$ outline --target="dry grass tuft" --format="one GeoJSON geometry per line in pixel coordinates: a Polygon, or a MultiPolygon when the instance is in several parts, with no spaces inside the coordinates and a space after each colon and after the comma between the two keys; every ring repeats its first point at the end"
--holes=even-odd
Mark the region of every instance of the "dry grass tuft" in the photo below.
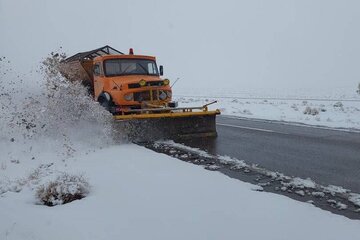
{"type": "Polygon", "coordinates": [[[72,175],[65,173],[58,177],[55,181],[51,181],[39,187],[36,193],[36,197],[45,205],[50,206],[65,204],[86,197],[89,192],[90,188],[89,184],[83,176],[72,175]]]}

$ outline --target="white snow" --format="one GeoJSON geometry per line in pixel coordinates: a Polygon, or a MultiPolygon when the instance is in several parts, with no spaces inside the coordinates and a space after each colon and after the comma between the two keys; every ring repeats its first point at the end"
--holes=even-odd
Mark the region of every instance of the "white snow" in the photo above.
{"type": "MultiPolygon", "coordinates": [[[[333,196],[340,196],[345,199],[360,207],[360,194],[356,193],[352,193],[351,191],[340,186],[330,185],[325,186],[317,183],[310,178],[305,179],[297,177],[291,176],[287,176],[282,173],[272,171],[262,168],[255,164],[248,164],[243,160],[239,160],[228,156],[216,155],[212,155],[204,151],[197,148],[193,148],[173,141],[159,141],[155,143],[156,148],[161,146],[162,144],[164,148],[171,147],[176,148],[168,150],[173,153],[178,152],[175,149],[185,150],[192,153],[197,154],[201,157],[219,161],[219,163],[225,165],[229,165],[231,170],[238,170],[242,169],[246,173],[253,172],[270,177],[274,180],[280,181],[281,187],[277,188],[284,192],[287,191],[295,191],[295,193],[299,195],[304,196],[305,194],[304,190],[311,191],[312,196],[317,197],[325,197],[325,193],[329,193],[333,196]]],[[[215,166],[212,165],[203,167],[206,169],[212,170],[221,168],[215,164],[215,166]]],[[[257,186],[266,186],[271,183],[267,182],[265,183],[258,183],[257,186]]]]}
{"type": "Polygon", "coordinates": [[[10,164],[12,171],[1,171],[1,178],[6,173],[8,178],[13,180],[22,176],[19,172],[30,171],[31,167],[42,163],[53,162],[54,164],[46,168],[49,175],[40,181],[52,178],[62,172],[83,173],[88,179],[92,187],[88,197],[68,204],[51,207],[36,204],[34,192],[39,183],[29,181],[19,193],[11,192],[3,193],[0,198],[0,236],[4,239],[175,239],[233,239],[237,238],[256,239],[303,239],[303,235],[294,233],[305,229],[314,239],[356,239],[360,232],[360,222],[352,220],[323,211],[308,204],[295,201],[275,194],[253,191],[254,185],[231,179],[219,173],[205,170],[200,167],[130,144],[125,144],[118,146],[112,146],[86,154],[84,151],[77,152],[74,157],[63,162],[61,156],[44,152],[37,152],[37,161],[20,158],[21,164],[10,164]]]}
{"type": "Polygon", "coordinates": [[[337,201],[336,206],[339,210],[344,210],[348,208],[348,206],[347,205],[340,202],[338,202],[337,201]]]}
{"type": "MultiPolygon", "coordinates": [[[[167,140],[165,141],[158,141],[155,143],[155,147],[158,144],[165,144],[165,145],[174,147],[178,149],[184,150],[191,153],[195,153],[202,157],[209,158],[214,158],[214,156],[200,149],[187,146],[183,144],[177,143],[171,140],[167,140]]],[[[248,165],[242,160],[240,160],[226,156],[219,155],[215,158],[219,159],[220,163],[225,164],[231,164],[234,166],[233,167],[241,169],[241,168],[248,167],[248,165]]]]}
{"type": "Polygon", "coordinates": [[[239,117],[261,119],[282,121],[338,128],[360,129],[360,98],[356,96],[352,96],[350,101],[343,101],[329,97],[325,97],[321,96],[316,98],[288,97],[267,97],[267,95],[261,95],[257,96],[240,94],[235,94],[228,96],[223,94],[203,96],[204,95],[199,93],[191,96],[181,95],[174,98],[178,101],[180,106],[201,106],[216,100],[216,104],[210,106],[211,109],[217,108],[221,110],[222,114],[239,117]]]}
{"type": "Polygon", "coordinates": [[[295,191],[295,193],[301,196],[305,196],[305,192],[302,190],[297,190],[299,191],[295,191]]]}
{"type": "Polygon", "coordinates": [[[312,196],[319,197],[320,198],[325,196],[325,193],[321,192],[312,192],[312,194],[311,192],[312,196]]]}
{"type": "Polygon", "coordinates": [[[337,193],[344,194],[350,192],[350,190],[344,188],[339,186],[329,185],[327,187],[323,187],[323,190],[330,193],[330,194],[335,195],[337,193]]]}
{"type": "Polygon", "coordinates": [[[307,188],[315,188],[316,186],[315,182],[309,178],[305,179],[300,179],[302,178],[295,177],[289,183],[283,184],[288,187],[302,188],[300,189],[307,188]]]}
{"type": "MultiPolygon", "coordinates": [[[[176,147],[191,153],[196,153],[200,156],[207,158],[211,158],[212,156],[205,151],[201,150],[197,148],[194,148],[186,146],[182,144],[176,143],[174,141],[170,140],[165,140],[167,141],[158,141],[155,143],[155,147],[159,144],[166,144],[170,146],[176,147]]],[[[174,151],[175,150],[171,150],[169,151],[174,151]]],[[[171,153],[173,152],[169,152],[171,153]]]]}
{"type": "MultiPolygon", "coordinates": [[[[109,137],[109,116],[86,96],[83,88],[64,82],[55,75],[46,91],[37,89],[39,94],[30,93],[30,98],[23,99],[22,84],[15,82],[10,88],[14,98],[1,94],[0,123],[0,234],[0,239],[12,240],[53,239],[184,239],[304,239],[303,231],[314,239],[357,239],[360,234],[360,221],[354,220],[327,212],[306,203],[299,202],[277,194],[261,192],[262,187],[232,179],[218,172],[210,171],[198,166],[131,144],[115,144],[109,137]],[[90,186],[86,197],[67,204],[61,204],[51,207],[41,205],[36,197],[36,191],[42,186],[64,175],[68,174],[85,177],[90,186]]],[[[223,156],[220,160],[240,167],[247,166],[243,161],[223,156]]],[[[311,187],[314,183],[308,180],[297,179],[295,185],[311,187]]],[[[211,155],[197,151],[205,157],[211,155]]],[[[7,82],[14,80],[6,77],[7,82]]],[[[277,172],[272,176],[281,176],[277,172]]],[[[354,195],[354,200],[359,199],[354,195]]]]}
{"type": "Polygon", "coordinates": [[[360,194],[352,193],[351,192],[349,200],[359,207],[360,207],[360,194]]]}
{"type": "MultiPolygon", "coordinates": [[[[46,131],[34,131],[32,136],[24,135],[23,126],[14,125],[11,131],[1,132],[0,139],[0,184],[0,239],[105,239],[233,239],[237,238],[258,239],[303,239],[303,235],[294,233],[304,229],[316,239],[355,239],[360,233],[360,221],[352,220],[276,194],[260,192],[262,187],[231,179],[220,173],[206,170],[202,167],[180,161],[171,157],[131,144],[116,145],[105,136],[99,138],[101,131],[89,131],[87,127],[80,128],[79,123],[99,129],[107,124],[96,121],[90,116],[80,121],[65,121],[62,129],[52,129],[51,134],[46,131]],[[40,205],[35,193],[41,186],[56,179],[65,173],[84,176],[90,184],[90,191],[85,198],[67,204],[50,207],[40,205]]],[[[65,93],[63,102],[57,102],[57,107],[51,110],[60,109],[63,118],[72,112],[63,110],[69,96],[65,93]]],[[[224,163],[247,166],[243,161],[219,156],[224,163]]],[[[47,124],[54,126],[60,115],[54,114],[47,124]]],[[[213,157],[205,152],[188,148],[204,157],[213,157]]],[[[102,114],[94,110],[96,120],[102,114]]],[[[3,109],[4,117],[10,109],[3,109]]],[[[10,118],[4,118],[3,127],[10,118]]],[[[37,109],[37,103],[31,109],[37,109]]],[[[60,91],[68,92],[66,88],[60,91]]]]}

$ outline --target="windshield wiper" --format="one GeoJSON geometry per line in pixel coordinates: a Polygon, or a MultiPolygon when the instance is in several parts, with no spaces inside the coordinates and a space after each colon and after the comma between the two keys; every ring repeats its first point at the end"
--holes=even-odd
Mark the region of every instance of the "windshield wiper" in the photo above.
{"type": "Polygon", "coordinates": [[[130,65],[129,65],[120,73],[122,74],[126,74],[127,70],[132,66],[130,65]]]}
{"type": "Polygon", "coordinates": [[[145,74],[149,75],[149,73],[147,69],[139,63],[136,63],[147,73],[145,74]]]}

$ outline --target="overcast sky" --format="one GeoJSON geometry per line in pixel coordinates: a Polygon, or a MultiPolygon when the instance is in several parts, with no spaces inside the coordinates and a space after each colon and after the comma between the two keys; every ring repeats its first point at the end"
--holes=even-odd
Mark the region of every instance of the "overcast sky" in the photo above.
{"type": "Polygon", "coordinates": [[[127,52],[129,47],[133,47],[136,53],[155,55],[158,59],[158,63],[164,65],[166,76],[173,80],[181,78],[176,88],[185,89],[190,86],[197,88],[206,85],[210,88],[225,88],[235,90],[243,90],[257,88],[274,88],[281,89],[355,87],[360,80],[360,1],[356,0],[269,0],[205,1],[131,0],[127,1],[57,0],[0,0],[0,55],[9,57],[16,68],[26,70],[33,66],[49,53],[61,46],[69,54],[93,49],[108,44],[121,51],[127,52]]]}

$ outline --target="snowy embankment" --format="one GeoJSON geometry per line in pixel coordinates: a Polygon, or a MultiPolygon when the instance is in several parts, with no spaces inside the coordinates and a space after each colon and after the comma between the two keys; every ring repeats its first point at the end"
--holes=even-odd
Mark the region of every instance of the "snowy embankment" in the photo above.
{"type": "MultiPolygon", "coordinates": [[[[136,145],[116,142],[112,138],[115,133],[111,126],[111,116],[89,98],[85,89],[78,84],[66,82],[51,69],[45,69],[47,77],[42,90],[33,86],[29,89],[18,75],[1,74],[0,89],[0,129],[0,239],[45,239],[224,239],[244,238],[249,239],[302,239],[306,238],[321,239],[357,239],[360,234],[360,222],[326,212],[306,203],[297,202],[286,197],[264,192],[257,192],[258,186],[231,179],[219,173],[208,171],[203,168],[157,153],[136,145]],[[37,191],[66,173],[84,180],[84,198],[65,204],[59,199],[52,199],[53,207],[45,206],[37,191]]],[[[76,192],[78,184],[71,184],[65,187],[65,192],[76,192]]]]}
{"type": "Polygon", "coordinates": [[[198,166],[182,162],[162,154],[158,154],[136,145],[124,144],[119,146],[112,146],[88,152],[85,147],[71,158],[63,161],[63,156],[54,154],[50,149],[35,150],[31,156],[37,156],[33,161],[27,153],[22,156],[19,163],[11,163],[7,161],[7,168],[1,170],[1,177],[6,176],[10,179],[23,178],[30,175],[38,165],[43,166],[36,177],[29,180],[16,192],[8,191],[0,196],[0,235],[2,239],[66,239],[113,239],[117,238],[138,239],[231,239],[239,238],[254,239],[304,239],[305,234],[310,239],[357,239],[360,233],[360,222],[352,220],[315,208],[310,204],[298,202],[280,195],[254,191],[256,186],[231,179],[219,173],[208,171],[198,166]],[[63,205],[52,207],[40,205],[35,197],[34,190],[42,183],[52,179],[61,172],[80,173],[86,177],[91,185],[91,191],[86,198],[63,205]]]}
{"type": "Polygon", "coordinates": [[[214,95],[206,96],[200,94],[191,96],[181,95],[175,96],[175,100],[178,101],[180,106],[200,106],[216,100],[217,104],[212,105],[211,108],[219,108],[224,115],[229,115],[239,117],[272,120],[299,123],[337,128],[344,128],[360,130],[360,96],[351,95],[350,99],[344,97],[340,98],[337,96],[333,97],[329,96],[325,97],[287,97],[276,97],[270,96],[262,97],[263,95],[233,94],[229,96],[214,95]]]}

